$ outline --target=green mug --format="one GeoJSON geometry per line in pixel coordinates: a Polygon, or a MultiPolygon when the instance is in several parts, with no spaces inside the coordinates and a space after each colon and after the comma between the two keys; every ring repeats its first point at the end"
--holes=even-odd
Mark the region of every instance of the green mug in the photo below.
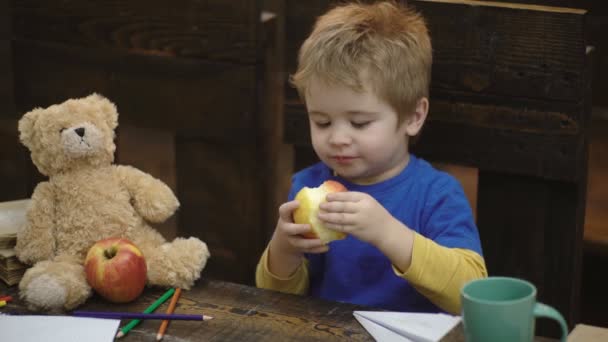
{"type": "Polygon", "coordinates": [[[553,319],[559,323],[562,330],[561,341],[566,341],[568,330],[565,320],[557,310],[547,305],[536,302],[537,288],[531,283],[521,279],[505,277],[489,277],[470,281],[461,289],[462,317],[466,341],[473,342],[484,342],[488,341],[497,342],[532,342],[535,335],[535,317],[543,317],[553,319]]]}

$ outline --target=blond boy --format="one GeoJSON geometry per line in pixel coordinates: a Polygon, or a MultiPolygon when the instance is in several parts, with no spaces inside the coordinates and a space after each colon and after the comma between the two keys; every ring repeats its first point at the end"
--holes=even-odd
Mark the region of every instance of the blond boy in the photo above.
{"type": "Polygon", "coordinates": [[[432,60],[431,44],[424,19],[414,11],[393,2],[381,2],[373,4],[353,3],[334,8],[318,19],[312,32],[300,49],[298,68],[292,80],[307,108],[313,147],[320,162],[293,175],[289,201],[280,206],[277,226],[256,270],[256,282],[259,287],[400,311],[449,312],[460,312],[459,290],[469,280],[487,276],[479,238],[470,207],[459,183],[450,175],[436,170],[427,162],[409,153],[408,144],[420,132],[427,116],[429,106],[428,93],[432,60]],[[347,233],[346,239],[325,244],[317,239],[306,239],[301,235],[311,230],[308,225],[295,224],[291,216],[298,205],[293,196],[304,186],[316,187],[326,180],[335,180],[345,185],[349,192],[330,194],[320,208],[319,218],[328,228],[347,233]]]}

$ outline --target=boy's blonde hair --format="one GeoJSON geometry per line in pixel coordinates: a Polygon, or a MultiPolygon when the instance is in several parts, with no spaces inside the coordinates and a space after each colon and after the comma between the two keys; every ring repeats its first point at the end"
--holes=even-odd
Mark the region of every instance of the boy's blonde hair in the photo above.
{"type": "Polygon", "coordinates": [[[419,98],[428,97],[432,59],[432,48],[425,20],[411,9],[391,1],[384,1],[371,4],[353,3],[336,7],[318,18],[312,32],[300,48],[297,72],[291,77],[291,82],[297,89],[301,98],[305,100],[311,79],[315,78],[323,82],[346,86],[356,91],[364,91],[364,81],[377,96],[388,103],[398,113],[400,122],[414,110],[419,98]]]}

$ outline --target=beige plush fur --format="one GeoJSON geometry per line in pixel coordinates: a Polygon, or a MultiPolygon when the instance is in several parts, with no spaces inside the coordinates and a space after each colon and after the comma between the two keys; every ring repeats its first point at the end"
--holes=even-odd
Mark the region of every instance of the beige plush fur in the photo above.
{"type": "Polygon", "coordinates": [[[83,263],[88,250],[96,241],[109,237],[125,237],[134,242],[143,252],[148,268],[148,285],[173,286],[189,289],[197,279],[210,256],[205,243],[196,238],[178,238],[169,243],[147,222],[162,222],[172,215],[179,206],[179,202],[169,187],[148,174],[129,166],[113,165],[115,148],[114,131],[118,124],[118,114],[115,105],[100,95],[94,94],[85,98],[68,100],[63,103],[45,108],[38,108],[26,113],[19,122],[20,140],[30,150],[32,160],[41,173],[48,176],[49,180],[38,184],[33,194],[25,228],[18,234],[16,252],[20,260],[33,266],[27,271],[19,285],[20,295],[32,309],[54,311],[70,310],[85,302],[92,292],[86,281],[83,263]]]}

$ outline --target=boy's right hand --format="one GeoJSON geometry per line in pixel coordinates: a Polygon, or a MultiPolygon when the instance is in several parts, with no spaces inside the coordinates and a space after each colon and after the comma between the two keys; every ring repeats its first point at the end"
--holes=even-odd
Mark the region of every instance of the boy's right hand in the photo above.
{"type": "Polygon", "coordinates": [[[329,247],[319,239],[304,238],[302,235],[311,231],[310,225],[306,224],[296,224],[293,220],[293,211],[299,207],[299,203],[294,200],[283,204],[279,208],[279,216],[276,228],[270,243],[271,252],[280,253],[286,256],[289,255],[301,257],[305,253],[323,253],[328,251],[329,247]]]}

